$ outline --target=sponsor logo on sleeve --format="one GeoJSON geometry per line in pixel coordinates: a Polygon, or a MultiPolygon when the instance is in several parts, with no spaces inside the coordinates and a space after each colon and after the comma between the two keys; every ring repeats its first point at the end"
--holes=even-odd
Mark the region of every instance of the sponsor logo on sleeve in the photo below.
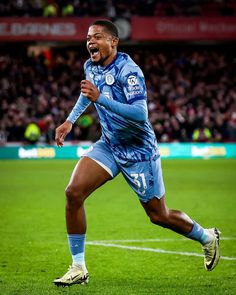
{"type": "Polygon", "coordinates": [[[128,78],[128,84],[132,86],[133,86],[137,84],[137,77],[133,75],[130,75],[128,78]]]}
{"type": "Polygon", "coordinates": [[[127,95],[128,99],[134,98],[136,96],[142,95],[143,93],[143,87],[138,83],[138,79],[137,76],[131,75],[127,78],[127,95]]]}

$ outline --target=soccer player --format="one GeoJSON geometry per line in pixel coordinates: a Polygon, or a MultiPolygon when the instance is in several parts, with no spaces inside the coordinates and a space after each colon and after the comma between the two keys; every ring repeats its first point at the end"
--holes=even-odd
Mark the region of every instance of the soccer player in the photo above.
{"type": "Polygon", "coordinates": [[[117,51],[118,41],[119,41],[117,28],[112,22],[105,20],[97,20],[89,27],[87,37],[87,47],[90,57],[84,64],[86,79],[81,81],[81,93],[74,107],[65,122],[57,128],[55,138],[57,145],[61,147],[67,134],[71,131],[73,124],[88,106],[93,102],[98,113],[102,129],[102,136],[80,160],[75,167],[65,193],[67,198],[66,209],[66,221],[69,245],[72,256],[72,265],[63,277],[53,280],[57,286],[68,286],[75,284],[87,283],[89,278],[84,257],[84,249],[86,229],[86,221],[84,205],[85,199],[101,185],[114,178],[121,172],[128,183],[137,195],[146,213],[152,223],[168,228],[178,233],[201,243],[204,253],[204,262],[206,270],[212,270],[217,264],[219,260],[219,238],[220,232],[216,228],[205,229],[181,211],[169,209],[166,204],[165,191],[163,180],[160,156],[157,141],[151,125],[148,119],[147,100],[147,94],[144,76],[141,70],[127,54],[117,51]]]}

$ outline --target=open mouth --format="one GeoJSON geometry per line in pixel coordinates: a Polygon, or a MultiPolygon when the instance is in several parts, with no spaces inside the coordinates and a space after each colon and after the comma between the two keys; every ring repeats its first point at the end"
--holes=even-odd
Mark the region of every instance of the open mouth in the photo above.
{"type": "Polygon", "coordinates": [[[90,53],[92,58],[96,58],[94,57],[98,56],[99,52],[98,48],[90,48],[90,53]]]}

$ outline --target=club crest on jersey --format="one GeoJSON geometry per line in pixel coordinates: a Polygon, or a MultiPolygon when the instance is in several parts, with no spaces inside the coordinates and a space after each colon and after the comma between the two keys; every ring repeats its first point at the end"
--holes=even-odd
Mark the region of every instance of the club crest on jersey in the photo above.
{"type": "Polygon", "coordinates": [[[133,75],[132,75],[128,77],[128,84],[132,86],[137,84],[137,77],[133,75]]]}
{"type": "Polygon", "coordinates": [[[105,78],[106,84],[108,85],[112,85],[115,81],[114,77],[112,76],[114,75],[108,74],[107,74],[105,78]]]}

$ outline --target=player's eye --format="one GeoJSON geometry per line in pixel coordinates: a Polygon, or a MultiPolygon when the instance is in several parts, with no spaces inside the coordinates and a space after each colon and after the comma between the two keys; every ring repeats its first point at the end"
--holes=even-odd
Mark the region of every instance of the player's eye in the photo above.
{"type": "Polygon", "coordinates": [[[101,35],[97,35],[96,34],[95,39],[98,40],[102,39],[102,36],[101,35]]]}

